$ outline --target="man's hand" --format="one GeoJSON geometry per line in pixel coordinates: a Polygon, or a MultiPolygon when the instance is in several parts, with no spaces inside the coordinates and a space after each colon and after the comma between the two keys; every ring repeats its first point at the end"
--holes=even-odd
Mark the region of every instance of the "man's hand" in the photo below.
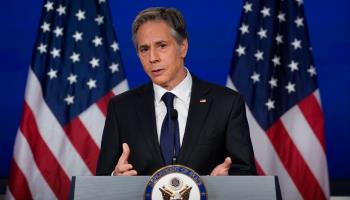
{"type": "Polygon", "coordinates": [[[213,170],[210,175],[213,176],[227,176],[228,174],[228,172],[232,163],[231,159],[230,157],[226,157],[223,163],[220,164],[216,166],[213,170]]]}
{"type": "Polygon", "coordinates": [[[115,176],[133,176],[137,175],[137,171],[135,170],[133,170],[133,166],[132,165],[128,163],[128,159],[130,154],[130,150],[128,145],[126,144],[128,143],[123,143],[123,150],[122,154],[119,159],[114,171],[112,175],[115,176]]]}

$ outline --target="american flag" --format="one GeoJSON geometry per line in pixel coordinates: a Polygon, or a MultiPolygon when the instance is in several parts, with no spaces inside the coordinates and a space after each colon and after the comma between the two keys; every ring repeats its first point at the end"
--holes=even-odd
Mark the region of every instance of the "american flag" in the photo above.
{"type": "Polygon", "coordinates": [[[313,61],[302,0],[246,0],[244,3],[230,73],[228,79],[227,86],[237,89],[246,101],[247,113],[256,160],[258,170],[260,175],[275,175],[279,177],[283,199],[329,199],[329,187],[324,135],[324,122],[316,76],[316,72],[313,61]]]}
{"type": "Polygon", "coordinates": [[[109,6],[107,0],[76,0],[72,1],[54,0],[46,0],[43,5],[42,14],[27,81],[23,113],[15,144],[12,164],[6,198],[11,199],[68,199],[71,176],[86,175],[94,175],[98,156],[108,101],[113,95],[127,90],[128,86],[122,66],[118,44],[113,29],[109,6]]]}

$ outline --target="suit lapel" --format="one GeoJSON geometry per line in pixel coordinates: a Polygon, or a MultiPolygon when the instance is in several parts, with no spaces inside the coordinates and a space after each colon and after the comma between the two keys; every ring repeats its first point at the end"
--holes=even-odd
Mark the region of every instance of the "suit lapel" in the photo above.
{"type": "Polygon", "coordinates": [[[180,151],[179,156],[179,163],[186,165],[198,141],[209,110],[211,103],[211,99],[209,96],[209,92],[210,90],[208,86],[200,80],[193,76],[192,75],[193,81],[192,88],[191,97],[188,115],[186,125],[183,141],[180,151]]]}
{"type": "Polygon", "coordinates": [[[142,126],[142,131],[145,136],[145,141],[150,143],[151,148],[153,151],[155,156],[160,163],[163,163],[162,157],[159,146],[157,130],[156,125],[154,102],[154,93],[152,84],[150,83],[145,86],[139,93],[139,97],[137,105],[137,112],[140,124],[141,128],[142,126]]]}

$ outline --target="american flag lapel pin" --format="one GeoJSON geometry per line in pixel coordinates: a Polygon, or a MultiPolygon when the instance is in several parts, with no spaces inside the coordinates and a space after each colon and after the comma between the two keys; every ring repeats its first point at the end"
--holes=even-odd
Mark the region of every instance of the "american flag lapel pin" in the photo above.
{"type": "Polygon", "coordinates": [[[198,102],[202,103],[206,103],[208,101],[205,99],[200,99],[200,101],[198,102]]]}

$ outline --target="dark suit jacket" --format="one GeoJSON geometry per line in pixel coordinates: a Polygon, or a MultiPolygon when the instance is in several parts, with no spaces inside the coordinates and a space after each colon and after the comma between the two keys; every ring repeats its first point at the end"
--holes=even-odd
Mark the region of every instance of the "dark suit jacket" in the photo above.
{"type": "MultiPolygon", "coordinates": [[[[232,160],[232,165],[229,171],[230,175],[256,175],[256,170],[253,152],[245,110],[244,100],[237,93],[230,89],[209,83],[192,76],[193,80],[191,98],[186,127],[182,144],[178,158],[178,163],[189,167],[193,169],[201,175],[208,175],[219,164],[223,162],[226,156],[230,156],[232,160]],[[200,102],[203,98],[207,102],[200,102]]],[[[130,148],[130,156],[128,161],[140,175],[150,175],[160,168],[164,166],[158,139],[156,126],[154,102],[154,93],[152,83],[149,83],[138,88],[128,91],[113,98],[109,101],[108,111],[103,134],[100,154],[97,166],[96,175],[111,175],[122,152],[122,143],[127,142],[130,148]]]]}

